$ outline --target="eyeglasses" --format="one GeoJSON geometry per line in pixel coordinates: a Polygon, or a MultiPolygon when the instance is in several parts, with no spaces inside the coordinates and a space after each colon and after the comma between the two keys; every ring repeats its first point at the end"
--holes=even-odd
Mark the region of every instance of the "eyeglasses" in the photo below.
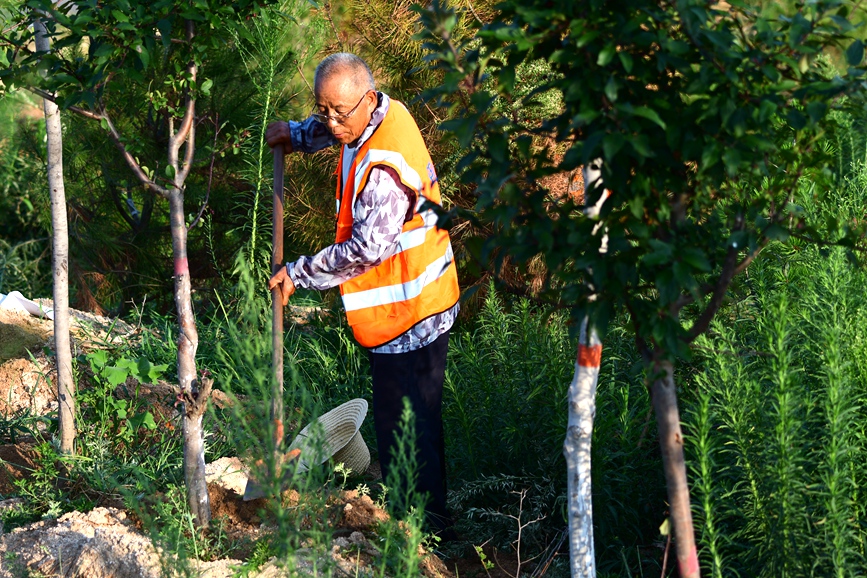
{"type": "Polygon", "coordinates": [[[358,102],[352,109],[345,113],[337,113],[333,116],[315,112],[310,114],[314,119],[320,123],[325,124],[332,120],[339,124],[345,123],[347,119],[353,115],[364,99],[369,91],[364,93],[358,102]]]}

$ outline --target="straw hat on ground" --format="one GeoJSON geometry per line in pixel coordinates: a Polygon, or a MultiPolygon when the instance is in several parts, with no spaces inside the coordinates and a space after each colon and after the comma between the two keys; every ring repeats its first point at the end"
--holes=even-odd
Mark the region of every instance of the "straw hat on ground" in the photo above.
{"type": "Polygon", "coordinates": [[[302,429],[288,449],[301,449],[299,469],[302,471],[331,459],[335,462],[341,462],[355,473],[363,473],[370,464],[370,452],[359,431],[367,412],[368,404],[366,400],[360,398],[349,401],[333,409],[302,429]]]}

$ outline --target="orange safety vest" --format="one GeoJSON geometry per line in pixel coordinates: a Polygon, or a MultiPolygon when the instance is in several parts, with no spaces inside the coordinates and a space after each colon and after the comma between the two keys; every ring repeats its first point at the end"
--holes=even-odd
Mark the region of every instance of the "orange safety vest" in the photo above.
{"type": "MultiPolygon", "coordinates": [[[[403,225],[396,252],[376,267],[341,284],[340,289],[348,321],[358,342],[368,348],[380,346],[404,333],[420,321],[451,308],[459,299],[457,273],[448,231],[436,227],[437,215],[432,209],[420,211],[425,199],[441,205],[441,194],[431,159],[415,121],[402,103],[391,99],[388,112],[371,137],[361,145],[349,170],[346,184],[338,175],[337,192],[337,243],[346,242],[351,236],[356,193],[363,189],[374,166],[388,166],[398,174],[403,185],[417,192],[417,202],[412,219],[403,225]]],[[[340,167],[343,167],[343,148],[341,148],[340,167]]]]}

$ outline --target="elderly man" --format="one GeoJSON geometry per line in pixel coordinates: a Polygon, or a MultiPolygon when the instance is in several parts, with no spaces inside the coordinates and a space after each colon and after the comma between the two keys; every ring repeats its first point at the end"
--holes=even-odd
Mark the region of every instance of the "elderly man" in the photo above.
{"type": "Polygon", "coordinates": [[[436,228],[436,213],[421,208],[425,202],[442,203],[436,173],[419,129],[404,105],[375,90],[374,79],[366,63],[354,54],[340,53],[326,57],[317,67],[314,83],[316,110],[307,121],[269,124],[265,137],[270,147],[282,142],[287,152],[313,152],[339,143],[341,147],[337,185],[337,241],[312,257],[304,256],[280,269],[269,281],[269,289],[279,286],[285,305],[296,287],[324,290],[339,285],[349,324],[358,342],[368,349],[373,383],[373,408],[379,457],[384,478],[388,477],[404,397],[409,398],[416,418],[418,471],[417,491],[428,494],[427,519],[444,538],[454,535],[446,508],[445,464],[441,404],[449,331],[458,312],[459,287],[448,231],[436,228]]]}

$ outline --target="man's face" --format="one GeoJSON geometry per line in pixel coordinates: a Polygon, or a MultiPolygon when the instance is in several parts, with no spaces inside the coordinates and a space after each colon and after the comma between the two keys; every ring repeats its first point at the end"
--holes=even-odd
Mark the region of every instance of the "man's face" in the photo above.
{"type": "Polygon", "coordinates": [[[316,104],[317,112],[330,117],[324,124],[340,144],[354,144],[358,139],[370,121],[377,102],[376,92],[372,91],[366,91],[353,83],[351,75],[338,72],[319,82],[315,88],[316,104]],[[350,113],[348,117],[341,116],[350,113]]]}

